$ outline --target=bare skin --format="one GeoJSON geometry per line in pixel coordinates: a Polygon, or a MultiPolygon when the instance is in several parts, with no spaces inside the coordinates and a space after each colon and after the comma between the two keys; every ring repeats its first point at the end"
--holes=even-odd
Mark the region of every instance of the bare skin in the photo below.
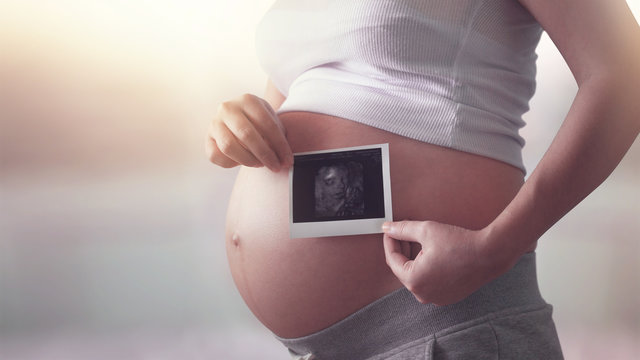
{"type": "Polygon", "coordinates": [[[312,113],[286,113],[277,118],[274,112],[285,98],[269,85],[265,100],[249,95],[222,104],[207,136],[207,151],[211,162],[226,167],[245,165],[239,174],[229,207],[226,236],[228,257],[235,282],[247,305],[265,325],[281,337],[297,337],[325,328],[379,297],[404,285],[421,301],[444,304],[456,302],[510,268],[522,254],[533,249],[540,236],[607,178],[636,138],[640,130],[640,102],[635,98],[640,91],[640,30],[623,0],[571,0],[553,1],[521,0],[522,4],[536,17],[557,45],[573,72],[580,89],[572,107],[548,152],[523,186],[523,174],[517,169],[494,160],[422,143],[342,119],[312,113]],[[392,192],[394,196],[394,216],[402,222],[387,223],[385,234],[334,238],[290,239],[288,235],[287,180],[285,169],[292,164],[291,152],[377,143],[390,143],[392,192]]]}
{"type": "Polygon", "coordinates": [[[579,86],[579,91],[565,120],[549,149],[520,191],[496,219],[483,229],[476,231],[429,221],[387,223],[383,228],[387,262],[401,281],[423,302],[447,304],[461,300],[486,283],[506,271],[555,223],[587,196],[610,175],[637,137],[640,130],[640,102],[636,101],[640,89],[640,29],[624,1],[566,0],[553,2],[530,0],[520,1],[534,15],[556,44],[570,67],[579,86]],[[424,249],[414,261],[401,251],[404,241],[419,243],[424,249]]]}
{"type": "MultiPolygon", "coordinates": [[[[243,167],[238,175],[228,210],[226,235],[228,259],[234,280],[247,305],[266,326],[280,336],[297,337],[320,330],[336,322],[376,299],[402,286],[386,264],[381,234],[320,238],[290,239],[288,232],[288,172],[243,167]]],[[[294,152],[378,143],[389,143],[394,216],[398,219],[430,219],[475,229],[485,227],[504,207],[521,187],[523,175],[520,170],[497,161],[416,141],[350,121],[324,115],[304,113],[286,113],[279,116],[287,131],[287,136],[294,152]]],[[[413,255],[420,250],[414,246],[413,255]]]]}

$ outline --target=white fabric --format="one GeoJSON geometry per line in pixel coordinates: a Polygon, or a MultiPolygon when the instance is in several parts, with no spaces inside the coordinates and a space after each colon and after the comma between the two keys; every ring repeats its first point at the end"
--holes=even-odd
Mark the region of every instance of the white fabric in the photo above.
{"type": "Polygon", "coordinates": [[[278,0],[261,21],[256,35],[258,58],[276,86],[287,98],[278,112],[307,111],[342,117],[422,141],[494,158],[524,169],[520,150],[525,143],[517,132],[524,124],[521,117],[528,109],[528,103],[535,90],[535,50],[542,30],[534,18],[515,0],[278,0]]]}
{"type": "Polygon", "coordinates": [[[298,355],[293,352],[290,350],[289,350],[292,360],[315,360],[315,356],[314,355],[310,353],[305,355],[298,355]]]}

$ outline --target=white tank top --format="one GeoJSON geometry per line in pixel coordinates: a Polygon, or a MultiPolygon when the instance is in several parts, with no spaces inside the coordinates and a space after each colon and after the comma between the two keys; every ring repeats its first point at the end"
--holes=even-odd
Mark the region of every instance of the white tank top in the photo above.
{"type": "Polygon", "coordinates": [[[522,117],[535,90],[536,58],[535,50],[543,30],[532,15],[515,0],[277,0],[259,24],[256,37],[258,56],[262,65],[275,85],[287,98],[277,113],[307,111],[331,115],[355,121],[421,141],[497,159],[524,170],[521,153],[524,141],[517,132],[524,124],[522,117]]]}

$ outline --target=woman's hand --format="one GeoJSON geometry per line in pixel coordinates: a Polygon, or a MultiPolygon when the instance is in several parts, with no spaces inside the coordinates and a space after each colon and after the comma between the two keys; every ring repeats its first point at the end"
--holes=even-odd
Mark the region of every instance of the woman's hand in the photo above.
{"type": "Polygon", "coordinates": [[[401,221],[399,222],[388,222],[383,225],[386,262],[397,277],[414,296],[422,303],[433,303],[439,305],[451,304],[460,301],[482,286],[509,269],[516,262],[503,254],[495,257],[485,245],[486,235],[484,231],[475,231],[431,221],[401,221]],[[408,242],[418,242],[422,248],[415,258],[411,260],[408,242]]]}
{"type": "Polygon", "coordinates": [[[209,126],[206,139],[206,152],[210,161],[225,168],[229,168],[241,165],[252,167],[260,167],[265,166],[274,172],[293,165],[293,154],[285,136],[285,129],[268,102],[252,94],[246,94],[237,99],[224,102],[219,106],[216,114],[209,126]]]}

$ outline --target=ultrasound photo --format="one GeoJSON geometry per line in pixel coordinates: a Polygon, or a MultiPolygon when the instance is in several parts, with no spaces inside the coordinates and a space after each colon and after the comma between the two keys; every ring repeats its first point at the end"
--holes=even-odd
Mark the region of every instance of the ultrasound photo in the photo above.
{"type": "Polygon", "coordinates": [[[345,163],[338,163],[334,165],[326,166],[322,166],[318,171],[315,178],[315,217],[338,216],[364,215],[363,163],[352,161],[345,163]]]}
{"type": "Polygon", "coordinates": [[[381,223],[391,218],[391,201],[387,144],[328,150],[294,154],[294,165],[290,172],[290,221],[292,237],[328,236],[380,232],[381,223]]]}

